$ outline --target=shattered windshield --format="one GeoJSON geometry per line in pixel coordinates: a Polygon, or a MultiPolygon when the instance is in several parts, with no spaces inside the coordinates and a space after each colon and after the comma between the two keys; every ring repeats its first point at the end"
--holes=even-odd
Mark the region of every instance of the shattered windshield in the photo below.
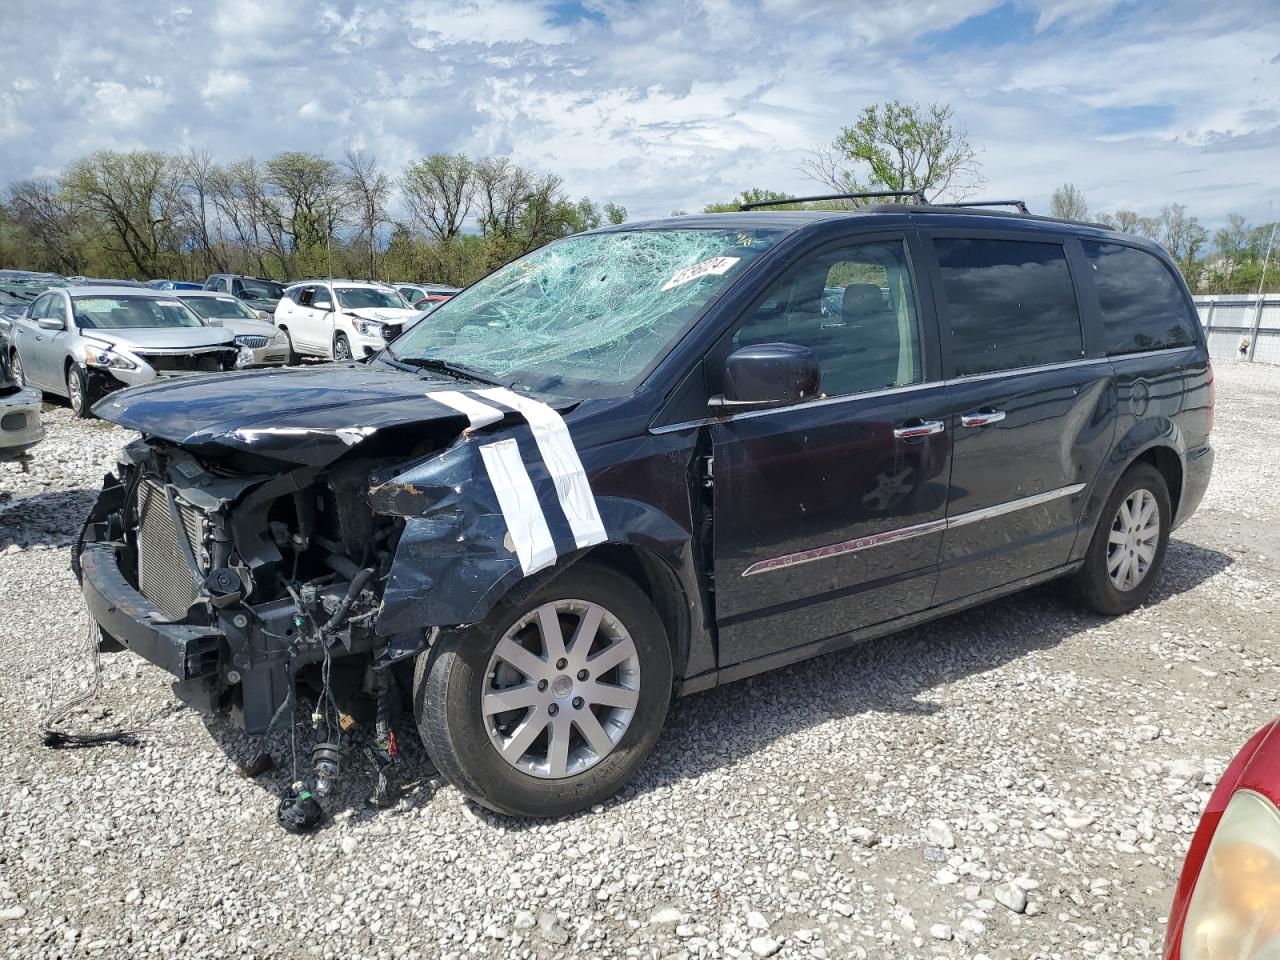
{"type": "Polygon", "coordinates": [[[444,304],[394,343],[391,353],[399,359],[442,360],[533,389],[552,390],[565,383],[576,396],[618,395],[640,378],[693,323],[711,301],[786,233],[779,229],[727,230],[685,229],[624,231],[580,235],[550,244],[496,271],[444,304]]]}

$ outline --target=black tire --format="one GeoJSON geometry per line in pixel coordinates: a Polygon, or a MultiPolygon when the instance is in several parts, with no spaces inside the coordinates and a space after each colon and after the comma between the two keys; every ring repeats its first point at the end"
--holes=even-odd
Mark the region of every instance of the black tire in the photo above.
{"type": "Polygon", "coordinates": [[[335,338],[333,353],[334,360],[340,362],[348,362],[354,359],[350,344],[345,334],[339,332],[335,338]]]}
{"type": "Polygon", "coordinates": [[[287,366],[295,366],[299,364],[300,358],[294,347],[291,335],[286,327],[280,326],[279,330],[285,333],[289,340],[289,348],[286,363],[287,366]]]}
{"type": "Polygon", "coordinates": [[[87,374],[83,366],[79,364],[73,364],[68,367],[66,378],[68,401],[74,416],[80,419],[92,419],[92,407],[97,398],[92,394],[87,374]]]}
{"type": "Polygon", "coordinates": [[[559,817],[581,810],[606,799],[629,781],[654,745],[664,725],[672,690],[671,654],[665,630],[651,602],[631,580],[612,569],[582,562],[543,586],[514,607],[502,604],[476,627],[443,637],[417,660],[414,681],[414,706],[419,730],[430,758],[451,783],[478,803],[500,814],[528,817],[559,817]],[[525,772],[505,760],[488,734],[480,700],[492,682],[488,672],[494,652],[507,631],[538,606],[555,601],[584,601],[602,606],[625,628],[634,644],[640,671],[638,695],[631,720],[613,748],[581,772],[554,779],[525,772]]]}
{"type": "Polygon", "coordinates": [[[1148,463],[1133,465],[1122,475],[1101,513],[1082,567],[1075,575],[1073,583],[1077,597],[1086,607],[1100,614],[1117,615],[1129,612],[1144,603],[1153,589],[1161,571],[1167,546],[1172,518],[1171,502],[1167,485],[1162,474],[1148,463]],[[1121,521],[1119,516],[1121,505],[1142,490],[1149,491],[1154,498],[1159,517],[1159,531],[1152,559],[1136,584],[1127,590],[1121,589],[1113,582],[1109,567],[1115,555],[1110,553],[1112,532],[1123,533],[1117,526],[1121,521]]]}

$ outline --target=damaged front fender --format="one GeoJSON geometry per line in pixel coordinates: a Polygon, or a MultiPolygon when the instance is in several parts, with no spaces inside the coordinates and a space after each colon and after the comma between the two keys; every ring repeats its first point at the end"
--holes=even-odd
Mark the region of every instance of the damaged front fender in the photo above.
{"type": "MultiPolygon", "coordinates": [[[[526,577],[515,551],[509,523],[519,521],[504,514],[479,452],[484,441],[469,433],[450,448],[397,475],[384,478],[370,492],[373,510],[406,518],[389,574],[376,629],[380,635],[474,623],[484,618],[495,604],[526,577]]],[[[697,593],[696,572],[681,569],[690,565],[691,519],[684,468],[690,455],[686,445],[674,438],[652,437],[595,448],[583,456],[605,532],[601,546],[635,546],[658,556],[680,573],[681,585],[697,593]],[[615,462],[627,462],[627,471],[610,471],[615,462]],[[647,458],[656,464],[651,473],[642,467],[647,458]]],[[[541,512],[555,546],[559,566],[588,552],[578,548],[556,493],[556,484],[538,454],[527,426],[500,433],[518,442],[541,512]]]]}

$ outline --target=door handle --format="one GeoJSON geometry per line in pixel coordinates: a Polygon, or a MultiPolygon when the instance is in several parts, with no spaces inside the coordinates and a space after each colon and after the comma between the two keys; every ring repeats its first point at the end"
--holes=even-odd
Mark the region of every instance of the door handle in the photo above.
{"type": "Polygon", "coordinates": [[[945,428],[944,423],[938,420],[914,420],[894,429],[894,436],[898,439],[908,439],[929,436],[943,432],[945,428]]]}
{"type": "Polygon", "coordinates": [[[977,428],[1000,422],[1006,418],[1006,412],[992,408],[984,408],[972,413],[961,415],[961,423],[963,427],[977,428]]]}

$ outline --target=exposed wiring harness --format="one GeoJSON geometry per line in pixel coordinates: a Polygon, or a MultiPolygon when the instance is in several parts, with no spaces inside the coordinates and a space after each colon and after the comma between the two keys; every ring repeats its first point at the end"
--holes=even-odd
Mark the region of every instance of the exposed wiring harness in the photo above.
{"type": "Polygon", "coordinates": [[[85,652],[92,668],[92,683],[85,692],[51,708],[40,722],[39,729],[44,745],[53,748],[70,748],[96,746],[108,743],[117,743],[128,746],[138,746],[143,734],[154,732],[150,727],[135,725],[123,725],[100,730],[66,728],[64,724],[74,713],[100,698],[102,687],[101,663],[98,626],[86,612],[82,610],[81,617],[84,628],[85,652]]]}

